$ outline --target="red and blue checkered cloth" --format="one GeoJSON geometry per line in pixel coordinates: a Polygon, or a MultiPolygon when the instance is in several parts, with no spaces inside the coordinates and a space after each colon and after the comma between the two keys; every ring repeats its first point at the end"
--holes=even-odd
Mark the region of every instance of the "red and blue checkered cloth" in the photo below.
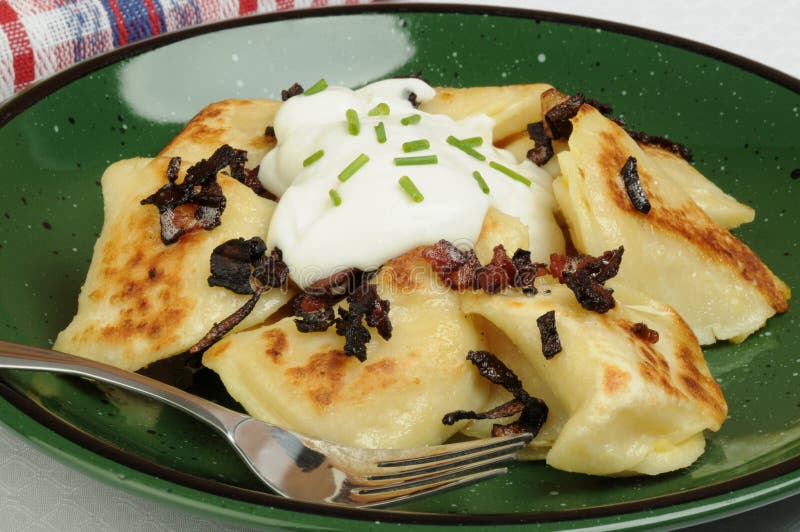
{"type": "Polygon", "coordinates": [[[366,3],[372,0],[0,0],[0,102],[34,82],[88,58],[138,40],[190,26],[251,14],[330,5],[366,3]]]}

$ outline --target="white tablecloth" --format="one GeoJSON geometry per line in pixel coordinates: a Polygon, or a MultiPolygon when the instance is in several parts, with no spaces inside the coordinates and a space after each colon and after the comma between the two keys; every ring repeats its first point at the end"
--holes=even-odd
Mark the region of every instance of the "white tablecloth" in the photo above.
{"type": "MultiPolygon", "coordinates": [[[[241,530],[130,494],[87,477],[44,455],[4,427],[0,428],[0,531],[55,531],[108,532],[138,530],[169,531],[218,531],[241,530]]],[[[712,45],[755,60],[800,78],[800,0],[682,0],[667,2],[634,2],[630,0],[597,1],[591,0],[564,0],[560,2],[528,1],[481,1],[461,0],[460,3],[489,4],[562,12],[609,20],[657,30],[712,45]]],[[[703,530],[755,530],[800,531],[800,495],[761,509],[705,526],[703,530]]]]}

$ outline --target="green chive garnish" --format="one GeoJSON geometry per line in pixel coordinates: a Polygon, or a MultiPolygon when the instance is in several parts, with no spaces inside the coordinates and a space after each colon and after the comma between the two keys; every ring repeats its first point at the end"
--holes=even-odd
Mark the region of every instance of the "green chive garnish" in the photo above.
{"type": "Polygon", "coordinates": [[[522,183],[527,186],[531,186],[531,181],[513,170],[501,164],[494,161],[490,161],[489,166],[513,179],[522,183]]]}
{"type": "Polygon", "coordinates": [[[387,139],[386,136],[384,124],[383,122],[379,122],[374,128],[377,140],[381,144],[385,143],[387,139]]]}
{"type": "Polygon", "coordinates": [[[424,150],[430,148],[430,142],[426,139],[418,139],[420,140],[409,141],[402,144],[402,149],[405,153],[424,150]]]}
{"type": "Polygon", "coordinates": [[[369,161],[369,157],[365,154],[362,153],[357,157],[338,175],[338,179],[342,182],[347,181],[357,171],[362,167],[369,161]]]}
{"type": "Polygon", "coordinates": [[[465,146],[472,147],[477,147],[483,145],[483,138],[479,136],[475,136],[477,137],[472,137],[464,139],[460,139],[460,143],[465,146]]]}
{"type": "Polygon", "coordinates": [[[324,156],[324,150],[320,149],[305,159],[302,163],[304,167],[306,167],[312,164],[324,156]]]}
{"type": "Polygon", "coordinates": [[[483,193],[488,194],[490,193],[490,189],[482,176],[479,171],[474,171],[472,175],[477,182],[483,193]]]}
{"type": "Polygon", "coordinates": [[[382,102],[377,105],[372,109],[368,113],[369,116],[385,116],[390,114],[390,109],[388,104],[382,102]]]}
{"type": "Polygon", "coordinates": [[[348,125],[348,130],[350,134],[355,136],[359,134],[360,130],[360,124],[357,113],[354,109],[347,109],[346,114],[346,118],[348,125]]]}
{"type": "Polygon", "coordinates": [[[329,86],[324,78],[318,81],[308,89],[303,92],[307,96],[315,94],[320,92],[326,89],[329,86]]]}
{"type": "Polygon", "coordinates": [[[337,207],[341,205],[342,201],[341,197],[336,190],[332,189],[329,190],[329,195],[333,203],[337,207]]]}
{"type": "Polygon", "coordinates": [[[447,137],[446,141],[449,144],[480,161],[484,161],[486,159],[485,156],[475,150],[470,146],[466,144],[462,141],[451,135],[447,137]]]}
{"type": "Polygon", "coordinates": [[[423,201],[424,197],[415,185],[411,179],[407,176],[402,176],[398,182],[403,189],[410,197],[414,202],[419,203],[423,201]]]}
{"type": "Polygon", "coordinates": [[[395,165],[400,166],[419,165],[436,164],[438,163],[438,159],[437,155],[426,155],[424,156],[420,156],[400,157],[394,158],[395,165]]]}
{"type": "Polygon", "coordinates": [[[401,124],[405,126],[411,125],[419,123],[421,119],[421,115],[417,114],[413,114],[415,115],[410,115],[405,117],[401,119],[401,124]]]}

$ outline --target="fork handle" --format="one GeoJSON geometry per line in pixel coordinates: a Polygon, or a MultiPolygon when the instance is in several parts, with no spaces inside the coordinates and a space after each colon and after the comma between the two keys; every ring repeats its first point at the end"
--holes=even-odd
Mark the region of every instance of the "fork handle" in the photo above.
{"type": "Polygon", "coordinates": [[[0,368],[7,369],[29,370],[68,374],[87,378],[118,386],[163,402],[186,412],[214,427],[230,439],[236,426],[247,417],[202,398],[148,377],[96,361],[51,350],[0,340],[0,368]]]}

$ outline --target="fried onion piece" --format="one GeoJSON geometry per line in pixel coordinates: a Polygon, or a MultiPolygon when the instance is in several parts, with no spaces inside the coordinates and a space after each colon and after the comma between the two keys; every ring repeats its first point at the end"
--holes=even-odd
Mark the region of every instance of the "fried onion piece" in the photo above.
{"type": "Polygon", "coordinates": [[[580,93],[576,93],[575,95],[567,97],[565,100],[549,109],[545,114],[546,129],[549,130],[550,137],[555,140],[563,138],[568,138],[572,131],[572,124],[570,120],[575,117],[585,100],[584,96],[580,93]]]}
{"type": "Polygon", "coordinates": [[[641,213],[646,214],[651,210],[651,205],[643,188],[639,176],[637,166],[637,160],[634,156],[629,156],[622,168],[620,174],[628,196],[634,208],[641,213]]]}
{"type": "Polygon", "coordinates": [[[540,334],[543,355],[546,359],[550,359],[562,351],[562,344],[556,326],[554,310],[550,310],[537,318],[537,324],[540,334]]]}
{"type": "Polygon", "coordinates": [[[572,290],[581,306],[585,309],[601,313],[606,312],[615,306],[612,291],[601,284],[617,275],[625,247],[621,246],[615,250],[606,251],[601,257],[580,254],[572,257],[551,253],[550,272],[560,283],[565,284],[572,290]]]}
{"type": "Polygon", "coordinates": [[[451,425],[460,420],[467,419],[494,419],[506,417],[520,413],[520,417],[515,421],[505,425],[494,424],[492,430],[492,436],[497,436],[528,433],[535,437],[547,419],[548,408],[542,400],[532,396],[524,389],[518,377],[494,355],[486,351],[469,351],[467,359],[476,366],[481,376],[496,384],[501,386],[513,395],[514,399],[488,411],[480,413],[472,411],[456,411],[445,414],[442,420],[444,424],[451,425]]]}
{"type": "Polygon", "coordinates": [[[227,145],[223,145],[214,152],[212,156],[199,162],[187,170],[186,175],[181,183],[177,183],[180,158],[172,158],[167,169],[168,182],[151,195],[140,201],[142,205],[153,204],[159,209],[162,242],[166,245],[176,242],[183,234],[200,229],[211,230],[220,224],[220,218],[226,206],[226,200],[216,178],[218,172],[227,166],[239,164],[240,150],[236,150],[227,145]]]}

